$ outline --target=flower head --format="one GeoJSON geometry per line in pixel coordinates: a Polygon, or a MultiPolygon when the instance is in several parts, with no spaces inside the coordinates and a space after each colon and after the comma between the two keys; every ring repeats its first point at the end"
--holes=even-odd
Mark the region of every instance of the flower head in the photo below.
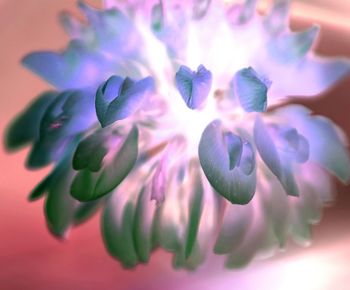
{"type": "Polygon", "coordinates": [[[302,105],[284,105],[293,96],[312,97],[318,95],[350,72],[350,65],[346,60],[321,58],[311,51],[319,30],[318,25],[301,32],[291,32],[287,26],[289,0],[277,0],[265,16],[257,15],[254,0],[246,0],[244,4],[228,4],[220,0],[166,1],[122,1],[106,0],[101,11],[79,1],[79,6],[87,21],[82,23],[67,13],[61,15],[62,23],[71,40],[63,52],[34,52],[22,59],[25,66],[53,85],[54,90],[40,95],[11,125],[7,133],[6,144],[9,149],[16,149],[25,144],[32,144],[27,163],[28,168],[39,168],[54,163],[53,171],[30,193],[30,201],[46,196],[45,211],[49,228],[56,236],[63,237],[69,228],[89,218],[102,207],[102,233],[107,250],[127,268],[147,262],[152,251],[159,247],[174,253],[174,266],[192,269],[201,264],[210,250],[226,257],[226,266],[241,267],[260,254],[284,247],[289,236],[304,244],[310,240],[309,226],[319,220],[323,204],[333,199],[330,172],[344,182],[350,180],[350,160],[341,131],[329,119],[314,115],[302,105]]]}

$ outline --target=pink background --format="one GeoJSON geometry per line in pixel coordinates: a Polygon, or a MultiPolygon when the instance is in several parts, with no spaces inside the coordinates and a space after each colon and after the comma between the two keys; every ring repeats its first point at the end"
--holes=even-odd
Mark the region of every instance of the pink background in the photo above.
{"type": "MultiPolygon", "coordinates": [[[[11,155],[7,154],[1,146],[0,159],[0,289],[212,289],[258,289],[341,290],[349,289],[348,282],[350,275],[350,204],[349,187],[338,186],[338,200],[334,206],[325,210],[325,214],[320,225],[314,227],[314,242],[311,247],[303,249],[290,245],[288,252],[266,261],[256,262],[242,271],[226,271],[217,266],[217,270],[202,269],[194,273],[172,270],[170,266],[170,255],[159,251],[154,255],[149,265],[137,267],[134,271],[126,271],[105,252],[100,235],[98,217],[73,230],[68,241],[62,242],[55,240],[46,229],[41,201],[33,203],[27,202],[27,194],[49,169],[29,173],[23,165],[27,150],[11,155]]],[[[63,47],[67,40],[57,21],[57,12],[66,9],[76,11],[74,0],[0,0],[0,131],[2,136],[6,124],[17,113],[35,96],[48,87],[44,82],[20,66],[19,61],[23,55],[30,51],[40,49],[58,49],[63,47]]],[[[345,1],[314,1],[314,7],[299,3],[293,3],[294,27],[304,27],[310,23],[307,17],[323,25],[318,51],[325,55],[346,55],[350,57],[350,23],[345,22],[350,16],[350,4],[345,1]]],[[[350,76],[316,102],[306,102],[317,112],[329,116],[346,130],[347,135],[350,136],[350,76]]]]}

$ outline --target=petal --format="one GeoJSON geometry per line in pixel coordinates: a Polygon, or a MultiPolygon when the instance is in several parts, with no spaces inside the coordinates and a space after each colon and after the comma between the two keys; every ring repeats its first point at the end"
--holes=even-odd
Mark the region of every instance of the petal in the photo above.
{"type": "MultiPolygon", "coordinates": [[[[110,192],[120,184],[133,168],[137,158],[138,152],[138,129],[134,126],[129,133],[124,142],[120,145],[119,150],[112,150],[111,155],[98,172],[91,172],[87,169],[80,170],[74,179],[71,188],[71,193],[73,197],[81,201],[87,201],[94,200],[110,192]]],[[[89,152],[92,154],[95,152],[89,152]]]]}
{"type": "Polygon", "coordinates": [[[202,106],[209,94],[211,88],[212,82],[212,75],[210,71],[206,69],[203,65],[200,65],[197,70],[197,72],[192,72],[189,68],[185,66],[181,66],[175,76],[176,86],[179,92],[186,104],[190,109],[196,109],[202,106]]]}
{"type": "Polygon", "coordinates": [[[133,225],[133,238],[136,252],[141,262],[145,263],[149,261],[150,254],[155,245],[154,236],[154,229],[159,218],[157,214],[158,207],[153,203],[149,203],[150,197],[150,193],[149,186],[145,186],[141,191],[138,197],[135,213],[133,225]]]}
{"type": "Polygon", "coordinates": [[[162,1],[158,2],[160,3],[154,5],[152,9],[152,13],[151,17],[152,21],[151,25],[152,29],[155,33],[160,33],[164,28],[164,14],[162,1]]]}
{"type": "Polygon", "coordinates": [[[198,20],[204,17],[206,14],[209,8],[210,8],[211,0],[194,0],[193,3],[193,18],[198,20]]]}
{"type": "Polygon", "coordinates": [[[239,99],[241,106],[248,112],[261,112],[266,111],[267,103],[267,93],[270,85],[269,81],[259,76],[253,68],[250,67],[239,70],[235,75],[233,79],[233,83],[234,93],[239,99]]]}
{"type": "Polygon", "coordinates": [[[54,235],[60,237],[64,237],[69,229],[72,225],[74,213],[79,203],[71,197],[69,193],[69,188],[73,175],[70,170],[66,170],[60,174],[56,176],[49,189],[47,198],[45,202],[45,214],[47,223],[50,230],[54,235]]]}
{"type": "Polygon", "coordinates": [[[297,162],[301,163],[305,163],[309,158],[310,152],[310,148],[308,140],[303,136],[301,135],[299,135],[299,139],[298,150],[296,153],[295,157],[297,162]]]}
{"type": "Polygon", "coordinates": [[[200,220],[202,212],[203,206],[203,195],[204,191],[202,181],[199,172],[196,174],[198,175],[193,177],[194,180],[189,208],[189,218],[188,225],[186,231],[186,239],[184,249],[185,247],[185,259],[188,259],[192,254],[194,250],[195,244],[197,239],[197,235],[199,228],[200,220]]]}
{"type": "Polygon", "coordinates": [[[260,117],[257,117],[255,121],[254,128],[254,138],[257,149],[262,159],[276,177],[281,176],[282,172],[282,167],[280,158],[276,147],[265,125],[260,117]]]}
{"type": "Polygon", "coordinates": [[[254,171],[255,165],[255,158],[254,151],[251,144],[247,142],[246,141],[243,145],[242,155],[241,158],[240,162],[239,167],[244,173],[244,174],[249,175],[254,171]]]}
{"type": "Polygon", "coordinates": [[[228,13],[229,20],[232,24],[237,25],[241,25],[247,23],[254,16],[256,9],[256,5],[257,1],[255,0],[245,0],[245,3],[241,4],[234,4],[229,8],[228,13]]]}
{"type": "Polygon", "coordinates": [[[167,157],[167,152],[165,152],[165,153],[159,162],[152,178],[151,196],[151,200],[155,200],[158,205],[160,205],[165,199],[165,195],[167,187],[168,172],[167,167],[168,167],[167,163],[168,161],[167,157]]]}
{"type": "Polygon", "coordinates": [[[107,134],[113,134],[113,132],[107,132],[100,130],[95,133],[89,136],[80,142],[75,152],[73,159],[73,168],[76,170],[88,169],[89,171],[96,172],[101,169],[103,160],[105,156],[108,152],[108,148],[107,141],[108,137],[107,134]]]}
{"type": "Polygon", "coordinates": [[[124,267],[129,268],[136,266],[138,262],[138,257],[134,246],[132,229],[133,227],[133,219],[135,210],[133,205],[131,202],[121,203],[119,199],[118,194],[114,194],[108,203],[102,215],[102,234],[105,246],[110,254],[121,262],[124,267]]]}
{"type": "Polygon", "coordinates": [[[265,163],[274,175],[279,179],[285,190],[288,195],[298,196],[298,188],[293,175],[293,167],[290,158],[288,154],[282,151],[278,151],[276,147],[275,143],[270,134],[268,130],[263,122],[260,117],[257,117],[255,122],[254,129],[254,138],[257,149],[261,157],[265,163]]]}
{"type": "Polygon", "coordinates": [[[57,93],[53,92],[46,92],[41,95],[34,101],[30,104],[27,107],[19,116],[14,119],[8,128],[6,134],[5,141],[5,145],[8,150],[16,150],[24,145],[37,139],[39,135],[39,129],[41,120],[45,112],[52,101],[56,97],[57,93]]]}
{"type": "Polygon", "coordinates": [[[255,192],[256,182],[256,173],[254,168],[253,172],[249,175],[244,174],[238,167],[229,171],[229,155],[227,151],[227,147],[224,143],[224,137],[221,122],[217,120],[209,124],[203,132],[199,145],[199,159],[203,170],[211,186],[221,195],[233,203],[244,204],[248,203],[252,198],[255,192]]]}
{"type": "Polygon", "coordinates": [[[28,55],[22,60],[23,65],[57,88],[62,89],[69,89],[96,86],[115,70],[116,65],[111,63],[108,59],[101,55],[94,53],[86,48],[77,40],[73,40],[64,52],[58,53],[46,51],[40,52],[35,52],[28,55]]]}
{"type": "Polygon", "coordinates": [[[115,121],[125,119],[137,111],[141,106],[146,97],[154,88],[154,81],[150,76],[139,81],[134,81],[127,77],[120,85],[121,80],[120,77],[113,76],[104,83],[97,90],[95,103],[97,116],[100,122],[102,127],[105,127],[115,122],[115,121]]]}
{"type": "Polygon", "coordinates": [[[271,79],[275,80],[271,86],[269,94],[275,98],[282,98],[288,96],[315,96],[321,94],[350,73],[350,63],[339,58],[329,59],[322,59],[318,57],[311,56],[295,63],[286,63],[275,66],[271,66],[268,73],[271,79]],[[283,78],[279,77],[283,74],[283,78]]]}
{"type": "Polygon", "coordinates": [[[230,132],[228,132],[224,134],[228,152],[229,156],[229,169],[231,170],[235,168],[239,163],[241,159],[243,147],[241,138],[239,136],[235,135],[230,132]]]}
{"type": "Polygon", "coordinates": [[[283,31],[288,27],[288,20],[289,12],[290,0],[274,0],[274,3],[271,9],[267,15],[264,20],[264,26],[268,32],[274,35],[278,34],[283,31]]]}
{"type": "Polygon", "coordinates": [[[292,33],[286,33],[286,34],[272,39],[268,45],[268,49],[273,59],[277,59],[281,63],[288,63],[297,61],[306,56],[306,55],[310,50],[316,39],[319,34],[319,26],[315,25],[310,28],[302,32],[292,33]]]}
{"type": "Polygon", "coordinates": [[[299,131],[307,140],[309,144],[309,160],[317,163],[339,178],[344,183],[350,182],[350,157],[346,147],[346,142],[341,137],[341,131],[330,119],[323,117],[310,115],[311,112],[301,106],[293,105],[279,109],[276,113],[278,115],[293,121],[299,131]]]}
{"type": "Polygon", "coordinates": [[[253,218],[254,213],[253,208],[251,204],[246,205],[243,207],[239,205],[228,204],[225,209],[223,220],[214,248],[214,252],[217,254],[226,254],[230,252],[235,248],[239,247],[243,241],[245,236],[250,229],[253,218]]]}

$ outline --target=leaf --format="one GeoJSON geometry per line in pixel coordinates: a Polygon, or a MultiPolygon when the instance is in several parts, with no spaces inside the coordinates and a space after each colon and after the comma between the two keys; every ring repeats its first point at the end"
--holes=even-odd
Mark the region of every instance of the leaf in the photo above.
{"type": "MultiPolygon", "coordinates": [[[[79,171],[73,181],[71,188],[71,193],[74,198],[81,201],[89,201],[97,199],[110,192],[120,184],[132,169],[136,161],[138,153],[138,131],[137,127],[133,127],[126,138],[120,144],[119,150],[117,150],[108,157],[108,161],[104,161],[103,165],[98,172],[92,172],[87,169],[83,169],[79,171]]],[[[93,138],[89,139],[93,141],[93,138]]],[[[75,156],[79,153],[77,152],[75,156]]]]}
{"type": "Polygon", "coordinates": [[[11,150],[16,150],[25,145],[36,140],[39,135],[39,129],[41,120],[46,110],[55,97],[56,97],[57,93],[53,92],[45,92],[39,96],[31,103],[27,107],[21,114],[12,121],[6,132],[5,143],[6,149],[11,150]]]}
{"type": "Polygon", "coordinates": [[[197,70],[197,72],[192,72],[189,68],[185,66],[181,66],[175,76],[176,86],[179,92],[186,104],[188,108],[192,109],[196,109],[201,107],[205,101],[209,94],[211,88],[212,82],[212,75],[210,71],[206,69],[203,65],[200,65],[197,70]]]}
{"type": "Polygon", "coordinates": [[[116,121],[124,119],[135,113],[141,106],[147,96],[154,88],[154,81],[150,76],[139,81],[135,81],[129,78],[122,79],[121,77],[116,76],[112,76],[98,88],[95,101],[96,113],[102,127],[110,125],[116,121]]]}
{"type": "Polygon", "coordinates": [[[270,81],[265,79],[258,75],[256,71],[250,67],[239,70],[235,75],[233,79],[233,83],[234,93],[238,98],[243,109],[248,112],[262,112],[266,111],[267,105],[267,93],[271,83],[270,81]]]}
{"type": "Polygon", "coordinates": [[[229,156],[226,145],[224,143],[224,136],[221,122],[217,120],[209,124],[203,132],[199,145],[199,159],[203,170],[211,186],[221,195],[230,201],[231,203],[246,204],[251,200],[255,192],[256,182],[256,174],[255,169],[247,175],[243,172],[241,166],[237,167],[232,170],[229,169],[229,156]]]}

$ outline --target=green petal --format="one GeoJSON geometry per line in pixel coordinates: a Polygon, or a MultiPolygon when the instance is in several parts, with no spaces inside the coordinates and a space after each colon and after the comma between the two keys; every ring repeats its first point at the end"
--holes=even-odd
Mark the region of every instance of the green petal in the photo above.
{"type": "Polygon", "coordinates": [[[91,172],[86,169],[80,170],[73,181],[71,189],[71,193],[73,197],[81,201],[88,201],[96,199],[110,192],[120,184],[132,169],[136,161],[138,154],[138,131],[137,127],[133,127],[118,151],[115,154],[112,159],[105,163],[101,169],[97,172],[91,172]]]}

